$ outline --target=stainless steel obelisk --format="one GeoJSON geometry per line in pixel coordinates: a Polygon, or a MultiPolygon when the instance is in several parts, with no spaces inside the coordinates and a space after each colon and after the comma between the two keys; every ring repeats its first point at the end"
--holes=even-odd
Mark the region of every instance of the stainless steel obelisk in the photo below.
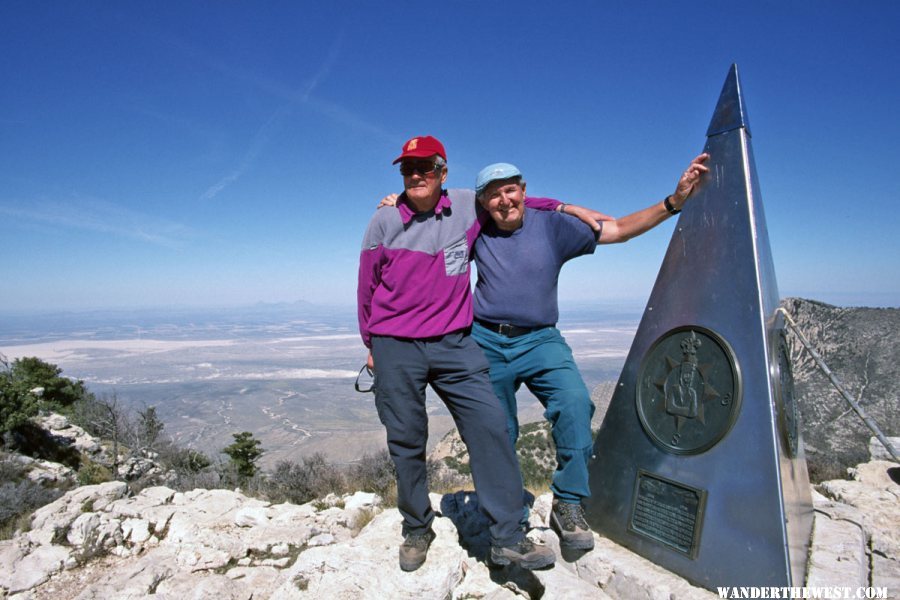
{"type": "Polygon", "coordinates": [[[750,141],[750,130],[737,67],[731,67],[707,132],[708,172],[682,212],[596,442],[590,468],[591,497],[585,503],[588,522],[596,531],[701,586],[803,586],[812,519],[812,501],[793,393],[793,381],[778,308],[779,296],[750,141]]]}

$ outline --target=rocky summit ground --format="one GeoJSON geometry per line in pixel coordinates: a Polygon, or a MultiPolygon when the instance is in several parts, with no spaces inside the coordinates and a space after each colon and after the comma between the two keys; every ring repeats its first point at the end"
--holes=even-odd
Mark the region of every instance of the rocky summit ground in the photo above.
{"type": "MultiPolygon", "coordinates": [[[[487,524],[472,492],[432,495],[432,504],[439,515],[434,525],[437,536],[424,567],[412,573],[400,572],[397,563],[401,516],[396,509],[383,507],[379,497],[364,492],[302,505],[272,504],[245,496],[239,491],[200,489],[181,494],[165,487],[148,488],[129,498],[124,482],[110,482],[75,489],[33,514],[31,528],[0,544],[0,597],[19,600],[170,598],[261,599],[342,598],[609,598],[688,599],[716,597],[598,535],[594,551],[574,556],[561,553],[557,536],[547,525],[550,495],[538,497],[531,515],[532,538],[553,548],[560,558],[554,568],[538,571],[489,568],[484,559],[488,551],[487,524]]],[[[851,480],[828,481],[816,487],[815,498],[816,517],[808,585],[850,585],[886,587],[895,595],[900,589],[900,489],[897,464],[876,460],[854,468],[851,480]]]]}

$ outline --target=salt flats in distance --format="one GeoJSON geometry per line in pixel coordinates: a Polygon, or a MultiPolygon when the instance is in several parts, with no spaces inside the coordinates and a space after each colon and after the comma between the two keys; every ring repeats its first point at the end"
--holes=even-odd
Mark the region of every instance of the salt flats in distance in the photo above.
{"type": "MultiPolygon", "coordinates": [[[[179,443],[202,450],[215,457],[237,431],[251,431],[263,442],[265,467],[320,451],[336,462],[349,461],[384,447],[384,433],[376,414],[372,395],[354,392],[353,382],[367,354],[357,334],[354,309],[318,307],[301,303],[212,311],[135,311],[0,318],[0,352],[10,360],[32,355],[62,367],[65,376],[81,379],[98,395],[115,393],[119,400],[132,408],[153,405],[166,425],[165,432],[179,443]]],[[[617,378],[637,326],[639,312],[584,308],[564,311],[560,327],[571,346],[588,387],[617,378]]],[[[430,394],[428,405],[433,444],[453,425],[442,403],[430,394]]],[[[521,414],[540,419],[540,408],[527,392],[520,392],[521,414]]]]}

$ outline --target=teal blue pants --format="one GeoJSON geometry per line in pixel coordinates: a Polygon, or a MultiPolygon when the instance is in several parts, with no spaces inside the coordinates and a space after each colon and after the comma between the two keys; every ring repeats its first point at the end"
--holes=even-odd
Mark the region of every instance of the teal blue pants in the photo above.
{"type": "Polygon", "coordinates": [[[490,378],[494,391],[507,411],[509,434],[514,445],[518,437],[518,426],[516,392],[523,383],[537,398],[545,409],[544,416],[550,423],[553,437],[557,450],[557,467],[552,480],[551,489],[556,497],[565,502],[578,503],[589,494],[587,463],[592,451],[591,419],[595,409],[587,389],[575,364],[571,350],[556,327],[548,327],[517,337],[509,338],[482,327],[477,322],[473,325],[472,336],[484,352],[490,366],[490,378]]]}

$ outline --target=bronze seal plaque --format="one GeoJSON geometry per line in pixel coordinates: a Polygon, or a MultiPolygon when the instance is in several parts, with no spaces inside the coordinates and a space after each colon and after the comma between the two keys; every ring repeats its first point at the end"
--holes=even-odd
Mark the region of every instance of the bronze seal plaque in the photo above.
{"type": "Polygon", "coordinates": [[[799,418],[797,404],[794,395],[794,381],[785,330],[782,325],[773,336],[775,347],[773,355],[772,378],[774,383],[779,429],[783,438],[788,456],[792,458],[797,456],[799,448],[799,418]]]}
{"type": "Polygon", "coordinates": [[[636,406],[641,424],[653,442],[668,452],[675,454],[699,454],[711,448],[723,438],[730,429],[739,414],[741,398],[740,376],[733,352],[728,344],[714,332],[701,327],[687,326],[671,330],[655,341],[645,356],[638,372],[636,406]]]}

